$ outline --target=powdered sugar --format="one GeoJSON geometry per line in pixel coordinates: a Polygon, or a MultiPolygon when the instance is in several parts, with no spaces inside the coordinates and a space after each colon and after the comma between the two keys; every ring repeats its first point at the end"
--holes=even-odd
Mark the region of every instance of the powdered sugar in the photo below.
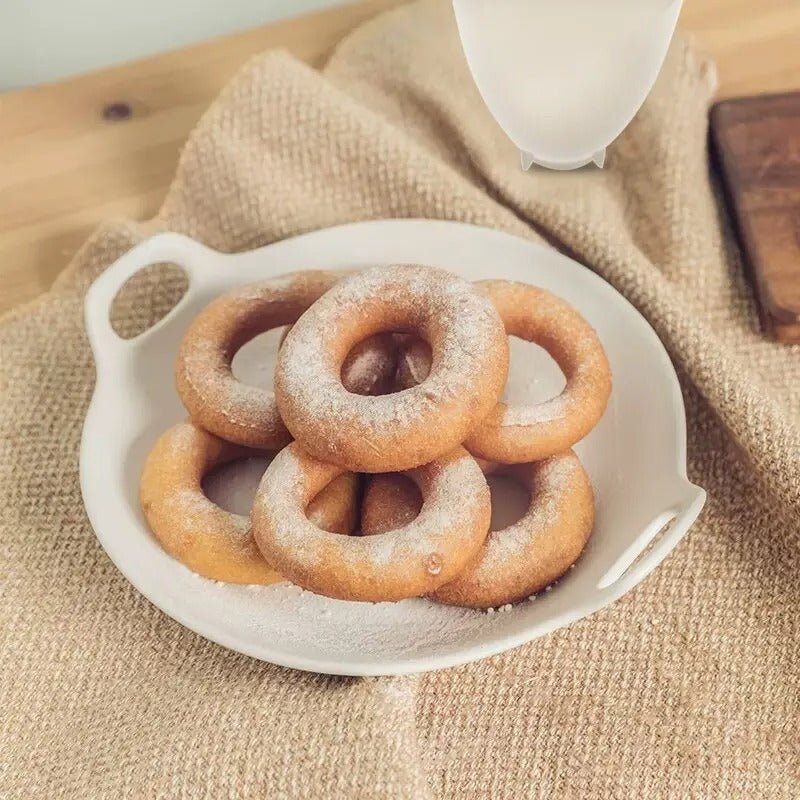
{"type": "Polygon", "coordinates": [[[444,567],[445,553],[469,546],[473,539],[471,522],[483,497],[467,488],[476,484],[477,468],[471,458],[463,457],[438,472],[433,481],[427,498],[419,514],[401,529],[362,538],[367,548],[367,558],[383,566],[398,559],[416,556],[425,562],[427,571],[432,575],[439,574],[444,567]]]}
{"type": "Polygon", "coordinates": [[[164,500],[164,505],[175,510],[176,514],[181,518],[190,520],[213,510],[213,504],[201,492],[191,489],[186,489],[175,492],[164,500]]]}
{"type": "Polygon", "coordinates": [[[389,666],[396,660],[425,656],[484,636],[491,630],[502,636],[506,624],[514,624],[517,614],[536,613],[533,605],[515,606],[505,604],[497,609],[477,610],[444,605],[420,598],[388,603],[371,603],[335,600],[302,589],[286,581],[267,586],[241,586],[219,583],[197,576],[181,566],[177,575],[180,593],[190,602],[206,605],[215,610],[221,621],[231,618],[241,619],[254,636],[268,640],[276,650],[302,647],[306,656],[322,659],[339,659],[348,664],[355,658],[382,660],[389,666]]]}
{"type": "Polygon", "coordinates": [[[513,609],[513,605],[509,603],[510,604],[505,604],[496,608],[490,607],[486,609],[486,614],[491,615],[497,612],[501,613],[505,613],[513,609]]]}
{"type": "MultiPolygon", "coordinates": [[[[254,502],[254,510],[260,506],[269,512],[274,512],[275,517],[285,520],[290,523],[299,516],[298,509],[303,509],[302,492],[303,471],[290,448],[286,448],[277,455],[261,480],[254,502]]],[[[272,534],[279,544],[286,545],[296,537],[291,528],[291,524],[276,526],[272,534]]]]}
{"type": "MultiPolygon", "coordinates": [[[[450,330],[437,349],[430,375],[418,388],[393,396],[390,403],[369,403],[373,398],[347,396],[359,417],[370,416],[371,429],[400,428],[416,417],[420,408],[437,407],[452,399],[460,399],[471,387],[485,351],[486,331],[497,326],[497,313],[487,302],[485,310],[477,307],[474,299],[484,300],[470,285],[425,267],[397,267],[405,279],[393,286],[385,270],[372,270],[347,280],[316,305],[312,318],[322,306],[320,317],[308,326],[301,320],[289,337],[279,368],[288,385],[298,387],[309,396],[304,412],[315,407],[334,408],[343,388],[323,343],[336,335],[338,324],[347,327],[354,304],[376,292],[399,303],[400,314],[395,323],[400,331],[405,326],[425,332],[430,318],[450,330]],[[438,372],[451,371],[446,381],[437,381],[438,372]]],[[[342,537],[332,548],[357,574],[366,562],[371,567],[396,569],[396,561],[411,558],[432,576],[442,573],[454,543],[442,537],[462,533],[464,547],[470,546],[469,521],[475,515],[481,494],[463,490],[469,483],[468,471],[477,469],[471,458],[464,458],[435,473],[427,485],[426,500],[419,515],[399,531],[347,541],[342,537]]],[[[304,468],[287,456],[282,470],[272,471],[271,480],[265,481],[258,501],[263,511],[275,512],[281,523],[270,526],[265,538],[309,571],[326,558],[330,558],[332,536],[310,523],[304,514],[304,468]]],[[[480,566],[489,569],[521,554],[537,531],[553,524],[559,510],[559,481],[565,480],[565,467],[556,464],[543,469],[535,509],[520,523],[489,534],[480,566]]],[[[569,395],[561,395],[541,403],[515,404],[506,412],[504,425],[526,425],[557,420],[569,412],[569,395]]],[[[353,377],[362,383],[385,364],[381,351],[365,348],[350,362],[353,377]]],[[[245,489],[240,481],[234,494],[225,499],[238,509],[248,502],[253,489],[245,489]]],[[[225,353],[211,347],[193,355],[209,362],[224,362],[225,353]]],[[[260,391],[233,381],[236,396],[229,401],[240,402],[246,394],[260,391]]],[[[224,412],[226,397],[219,398],[224,412]]],[[[508,603],[497,610],[510,611],[508,603]]]]}
{"type": "Polygon", "coordinates": [[[285,274],[272,277],[266,280],[244,286],[234,291],[230,296],[237,301],[261,301],[277,293],[286,293],[305,280],[305,272],[290,272],[285,274]]]}
{"type": "Polygon", "coordinates": [[[505,408],[502,418],[502,426],[529,426],[554,422],[565,419],[574,404],[568,395],[561,395],[543,403],[529,405],[517,404],[509,405],[505,408]]]}
{"type": "Polygon", "coordinates": [[[187,489],[176,492],[163,500],[163,506],[173,511],[182,529],[207,537],[213,536],[225,541],[227,546],[243,552],[254,552],[254,544],[250,534],[250,522],[248,517],[230,513],[221,512],[221,510],[198,490],[187,489]]]}
{"type": "Polygon", "coordinates": [[[300,648],[306,657],[328,662],[336,658],[343,664],[350,664],[359,659],[384,662],[388,669],[398,660],[420,658],[493,635],[504,636],[519,621],[517,615],[548,614],[544,597],[536,604],[527,603],[521,606],[501,606],[497,613],[444,605],[420,598],[388,603],[371,603],[335,600],[306,591],[288,582],[264,586],[219,585],[178,566],[176,570],[176,590],[190,603],[208,608],[226,628],[231,619],[239,620],[252,637],[268,641],[275,650],[292,652],[300,648]]]}
{"type": "Polygon", "coordinates": [[[196,450],[200,444],[200,438],[205,435],[195,426],[190,422],[180,422],[169,429],[168,434],[169,447],[170,451],[176,454],[182,461],[186,461],[192,452],[196,450]]]}
{"type": "Polygon", "coordinates": [[[366,656],[383,657],[390,660],[399,656],[420,655],[437,650],[443,645],[454,644],[479,631],[485,623],[485,615],[473,610],[447,607],[420,598],[391,603],[369,603],[334,600],[310,593],[284,583],[260,588],[256,593],[242,598],[251,600],[246,618],[253,630],[281,641],[297,644],[330,657],[350,658],[355,647],[366,656]]]}

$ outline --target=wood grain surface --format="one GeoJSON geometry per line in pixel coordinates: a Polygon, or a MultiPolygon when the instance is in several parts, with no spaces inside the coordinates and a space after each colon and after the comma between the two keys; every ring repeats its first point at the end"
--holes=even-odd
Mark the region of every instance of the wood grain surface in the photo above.
{"type": "MultiPolygon", "coordinates": [[[[319,64],[346,33],[378,12],[399,4],[399,0],[370,0],[238,34],[51,85],[0,95],[0,313],[44,292],[90,232],[103,220],[116,217],[144,219],[155,213],[172,176],[180,146],[206,106],[246,59],[270,47],[284,47],[310,64],[319,64]]],[[[800,87],[800,2],[792,0],[685,0],[680,27],[696,36],[699,46],[712,53],[718,64],[722,97],[800,87]]]]}
{"type": "Polygon", "coordinates": [[[711,129],[716,152],[730,206],[733,211],[745,259],[755,288],[762,325],[766,332],[781,342],[800,342],[800,92],[723,101],[715,106],[711,115],[711,129]]]}

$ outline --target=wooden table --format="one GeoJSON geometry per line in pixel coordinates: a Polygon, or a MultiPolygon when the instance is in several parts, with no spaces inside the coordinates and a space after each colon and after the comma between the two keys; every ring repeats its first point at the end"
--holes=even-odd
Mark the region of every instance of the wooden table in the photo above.
{"type": "MultiPolygon", "coordinates": [[[[348,31],[380,11],[399,4],[400,0],[371,0],[264,27],[46,86],[0,95],[0,313],[43,293],[87,236],[102,221],[111,217],[146,219],[156,211],[173,174],[179,148],[207,105],[247,57],[271,47],[284,47],[310,64],[319,64],[348,31]]],[[[685,0],[680,27],[692,33],[717,61],[720,79],[720,97],[800,88],[800,3],[793,0],[685,0]]]]}

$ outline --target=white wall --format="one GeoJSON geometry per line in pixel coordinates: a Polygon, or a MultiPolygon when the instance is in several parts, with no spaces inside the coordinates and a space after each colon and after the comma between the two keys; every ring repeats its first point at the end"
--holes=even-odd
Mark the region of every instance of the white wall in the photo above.
{"type": "Polygon", "coordinates": [[[0,90],[24,87],[126,61],[227,33],[336,4],[336,0],[0,0],[0,90]]]}

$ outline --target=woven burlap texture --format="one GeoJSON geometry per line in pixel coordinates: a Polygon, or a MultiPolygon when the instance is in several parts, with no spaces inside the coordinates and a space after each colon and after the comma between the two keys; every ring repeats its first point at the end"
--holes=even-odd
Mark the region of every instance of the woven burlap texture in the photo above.
{"type": "MultiPolygon", "coordinates": [[[[567,174],[519,170],[516,152],[489,116],[466,70],[449,4],[443,0],[405,7],[378,18],[346,39],[321,74],[282,53],[267,53],[247,65],[206,114],[186,145],[173,186],[155,222],[111,224],[93,236],[48,295],[5,318],[0,329],[0,542],[3,561],[0,675],[0,798],[550,798],[795,798],[800,796],[798,769],[800,469],[800,351],[765,341],[711,180],[706,145],[707,110],[714,90],[714,70],[683,41],[675,41],[654,93],[611,150],[606,167],[567,174]],[[222,250],[244,250],[334,223],[382,217],[431,217],[466,221],[552,242],[603,275],[639,308],[663,339],[680,373],[689,417],[689,477],[710,492],[706,511],[672,556],[640,586],[604,612],[498,658],[417,678],[341,679],[293,672],[226,651],[183,629],[134,592],[100,549],[85,517],[78,485],[78,443],[95,375],[81,320],[83,293],[93,278],[125,249],[156,229],[177,229],[222,250]]],[[[166,294],[151,286],[126,313],[146,317],[166,294]]]]}

